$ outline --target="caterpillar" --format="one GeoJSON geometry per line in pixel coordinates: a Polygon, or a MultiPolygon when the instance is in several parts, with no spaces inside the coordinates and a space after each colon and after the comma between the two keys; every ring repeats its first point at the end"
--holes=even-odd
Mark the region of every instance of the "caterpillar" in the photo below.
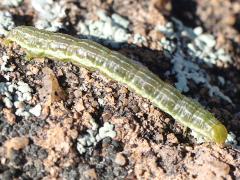
{"type": "Polygon", "coordinates": [[[95,42],[89,40],[76,38],[66,34],[49,32],[45,30],[41,30],[28,26],[19,26],[9,32],[5,40],[6,43],[10,43],[14,42],[22,47],[26,51],[26,55],[30,58],[41,57],[45,57],[65,62],[70,62],[75,65],[84,67],[92,71],[98,71],[102,74],[118,82],[126,85],[131,90],[141,96],[150,100],[154,105],[170,115],[177,121],[202,135],[207,141],[214,142],[218,144],[223,144],[227,137],[227,131],[224,125],[214,117],[215,116],[206,110],[197,102],[192,99],[182,95],[179,91],[169,84],[164,82],[160,78],[145,67],[124,56],[116,51],[113,51],[95,42]]]}

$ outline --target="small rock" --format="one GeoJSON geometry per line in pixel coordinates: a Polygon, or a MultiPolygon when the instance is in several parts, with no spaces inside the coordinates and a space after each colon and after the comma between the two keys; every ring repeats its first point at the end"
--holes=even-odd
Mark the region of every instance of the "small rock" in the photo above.
{"type": "Polygon", "coordinates": [[[78,89],[74,91],[74,95],[77,99],[78,98],[82,97],[82,91],[78,89]]]}
{"type": "Polygon", "coordinates": [[[105,122],[103,126],[103,128],[102,126],[99,130],[99,133],[96,137],[96,138],[98,142],[107,137],[111,137],[112,138],[116,137],[117,134],[114,130],[114,125],[110,124],[109,122],[105,122]]]}
{"type": "Polygon", "coordinates": [[[117,155],[116,153],[115,162],[115,163],[121,166],[124,166],[127,162],[126,158],[125,157],[122,153],[118,153],[117,155]]]}
{"type": "Polygon", "coordinates": [[[112,20],[120,25],[125,28],[127,28],[128,27],[130,22],[126,19],[117,14],[114,13],[112,16],[112,20]]]}
{"type": "Polygon", "coordinates": [[[25,106],[24,102],[20,101],[15,101],[14,104],[15,107],[19,109],[24,109],[25,107],[25,106]]]}
{"type": "Polygon", "coordinates": [[[42,108],[40,104],[37,104],[37,105],[29,110],[29,112],[37,117],[39,117],[41,114],[42,108]]]}
{"type": "Polygon", "coordinates": [[[27,92],[25,93],[23,93],[22,96],[25,101],[29,101],[33,98],[32,97],[31,93],[27,92]]]}
{"type": "Polygon", "coordinates": [[[97,175],[95,169],[89,169],[83,172],[83,176],[87,179],[92,179],[93,180],[97,179],[97,175]]]}
{"type": "Polygon", "coordinates": [[[199,36],[198,39],[199,40],[205,43],[205,45],[209,47],[210,48],[214,47],[216,44],[216,42],[213,36],[209,34],[203,34],[199,36]]]}
{"type": "Polygon", "coordinates": [[[167,135],[167,139],[170,143],[177,144],[178,143],[178,139],[176,137],[173,133],[171,133],[167,135]]]}
{"type": "Polygon", "coordinates": [[[199,35],[203,33],[203,31],[202,27],[199,26],[195,28],[194,27],[193,32],[197,35],[199,35]]]}
{"type": "Polygon", "coordinates": [[[9,98],[7,97],[6,96],[3,100],[4,103],[7,108],[12,108],[13,104],[9,98]]]}
{"type": "Polygon", "coordinates": [[[78,99],[76,103],[75,104],[74,108],[75,108],[77,112],[80,112],[84,110],[85,108],[84,104],[82,99],[78,99]]]}
{"type": "Polygon", "coordinates": [[[23,93],[32,92],[32,91],[28,84],[22,81],[19,81],[18,84],[18,91],[22,92],[23,93]]]}
{"type": "Polygon", "coordinates": [[[29,143],[29,139],[26,137],[15,137],[11,139],[6,141],[4,144],[4,146],[6,149],[6,156],[9,158],[12,154],[12,149],[17,150],[19,150],[25,148],[29,143]]]}
{"type": "Polygon", "coordinates": [[[112,115],[111,113],[105,112],[107,113],[103,113],[102,116],[104,122],[105,122],[110,119],[111,119],[112,115]]]}
{"type": "Polygon", "coordinates": [[[38,73],[39,71],[39,69],[38,68],[33,66],[34,65],[29,65],[26,67],[30,70],[26,72],[28,73],[25,74],[30,75],[34,75],[38,73]]]}
{"type": "Polygon", "coordinates": [[[105,90],[107,93],[111,93],[112,92],[112,88],[106,87],[105,90]]]}
{"type": "Polygon", "coordinates": [[[3,113],[7,121],[10,125],[13,125],[16,121],[16,117],[12,112],[10,109],[4,108],[3,111],[3,113]]]}

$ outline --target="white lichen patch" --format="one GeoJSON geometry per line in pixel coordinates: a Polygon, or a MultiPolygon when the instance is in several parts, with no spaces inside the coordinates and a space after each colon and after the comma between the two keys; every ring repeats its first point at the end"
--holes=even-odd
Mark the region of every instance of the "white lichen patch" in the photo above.
{"type": "Polygon", "coordinates": [[[195,138],[197,144],[199,144],[203,143],[207,141],[204,137],[205,136],[203,136],[199,133],[195,131],[191,130],[190,134],[195,138]]]}
{"type": "Polygon", "coordinates": [[[0,5],[7,7],[16,7],[20,6],[23,2],[25,0],[2,0],[0,3],[0,5]]]}
{"type": "Polygon", "coordinates": [[[232,147],[236,149],[240,149],[240,144],[238,142],[240,139],[237,139],[236,135],[232,132],[229,132],[229,133],[225,142],[227,145],[231,145],[232,147]]]}
{"type": "Polygon", "coordinates": [[[104,122],[103,128],[102,126],[99,130],[99,133],[97,134],[96,139],[98,142],[107,137],[111,137],[112,138],[116,137],[117,134],[116,133],[113,129],[114,129],[114,125],[113,125],[108,122],[106,122],[105,124],[104,122]]]}
{"type": "Polygon", "coordinates": [[[127,19],[125,19],[117,14],[113,14],[111,17],[107,16],[105,12],[101,10],[97,12],[99,19],[98,21],[87,20],[83,22],[81,20],[78,24],[77,30],[78,29],[79,30],[79,34],[82,35],[86,36],[87,38],[92,39],[96,41],[99,41],[99,39],[102,39],[104,44],[110,44],[111,46],[116,48],[119,47],[119,43],[127,42],[128,38],[129,39],[130,35],[127,28],[128,28],[129,22],[127,19]]]}
{"type": "Polygon", "coordinates": [[[172,73],[177,74],[177,81],[175,84],[176,86],[180,91],[187,92],[189,91],[188,82],[188,80],[192,79],[195,83],[199,84],[200,83],[205,83],[207,82],[207,78],[205,73],[200,68],[198,65],[190,61],[188,61],[184,58],[184,54],[179,51],[177,52],[176,52],[171,60],[172,65],[173,63],[173,68],[171,72],[172,73]]]}
{"type": "MultiPolygon", "coordinates": [[[[208,88],[210,96],[216,96],[221,98],[230,103],[232,103],[231,99],[220,91],[219,87],[215,86],[210,83],[211,79],[210,77],[204,69],[200,68],[200,65],[204,63],[208,64],[210,66],[217,63],[217,61],[231,62],[230,56],[221,49],[219,50],[215,49],[216,41],[213,35],[207,34],[202,34],[203,31],[201,27],[194,28],[194,30],[183,25],[179,20],[173,19],[175,24],[167,23],[166,26],[158,26],[155,28],[166,36],[160,42],[164,50],[165,55],[170,58],[173,65],[173,67],[171,71],[166,72],[166,74],[171,74],[176,75],[177,82],[175,84],[178,89],[183,92],[188,92],[189,90],[188,84],[190,79],[197,84],[202,85],[208,88]]],[[[224,81],[223,76],[220,81],[224,81]]]]}
{"type": "Polygon", "coordinates": [[[29,110],[30,113],[37,117],[39,117],[41,114],[42,108],[40,104],[37,104],[36,106],[30,109],[29,110]]]}
{"type": "Polygon", "coordinates": [[[211,67],[212,67],[212,65],[217,63],[217,61],[222,61],[226,63],[231,62],[232,60],[229,54],[228,54],[223,50],[225,49],[216,49],[216,42],[215,37],[209,34],[203,34],[197,35],[196,33],[196,37],[190,40],[192,41],[187,44],[188,50],[188,54],[203,61],[211,67]]]}
{"type": "Polygon", "coordinates": [[[88,147],[95,146],[97,143],[96,139],[94,135],[94,132],[91,130],[87,130],[87,134],[86,134],[83,136],[78,138],[77,149],[80,154],[82,154],[86,152],[88,147]]]}
{"type": "Polygon", "coordinates": [[[5,54],[4,53],[2,57],[1,58],[2,63],[1,61],[1,68],[0,66],[1,71],[6,72],[10,72],[14,71],[15,67],[13,66],[8,67],[8,64],[9,56],[8,56],[5,54]]]}
{"type": "Polygon", "coordinates": [[[8,97],[4,97],[3,100],[4,103],[7,108],[12,108],[13,107],[13,103],[12,102],[8,97]]]}
{"type": "Polygon", "coordinates": [[[24,83],[23,81],[19,81],[18,83],[5,82],[1,82],[0,85],[0,94],[1,94],[3,98],[3,102],[6,108],[15,108],[15,114],[18,116],[22,116],[26,118],[28,118],[30,115],[26,107],[25,103],[26,101],[26,103],[32,99],[31,91],[32,93],[32,91],[28,84],[24,83]]]}
{"type": "Polygon", "coordinates": [[[232,103],[231,99],[220,91],[219,87],[210,84],[209,80],[210,78],[206,72],[202,69],[200,68],[198,64],[187,60],[189,58],[179,51],[175,53],[175,54],[171,60],[172,64],[173,64],[173,68],[171,72],[173,74],[177,74],[177,81],[175,85],[177,89],[183,92],[187,92],[189,91],[188,82],[189,80],[193,80],[196,84],[202,84],[206,87],[208,88],[210,97],[215,96],[222,98],[230,103],[232,103]]]}
{"type": "Polygon", "coordinates": [[[15,23],[14,23],[12,15],[7,11],[0,11],[0,36],[4,36],[2,35],[6,36],[9,30],[13,29],[15,27],[15,23]]]}
{"type": "Polygon", "coordinates": [[[114,22],[119,25],[126,29],[127,29],[130,23],[128,20],[119,15],[114,13],[111,17],[113,21],[114,22]]]}
{"type": "Polygon", "coordinates": [[[139,34],[134,34],[133,37],[133,44],[143,44],[147,42],[146,38],[143,36],[139,34]]]}
{"type": "Polygon", "coordinates": [[[64,20],[66,17],[66,9],[64,3],[64,1],[60,1],[46,0],[32,0],[31,3],[32,3],[32,7],[38,12],[38,18],[36,22],[35,23],[35,27],[39,28],[40,29],[45,29],[51,31],[57,31],[61,28],[64,28],[64,20]]]}
{"type": "Polygon", "coordinates": [[[76,140],[78,141],[77,145],[77,149],[80,154],[82,154],[86,153],[87,149],[97,145],[97,143],[104,139],[108,137],[113,138],[117,135],[115,131],[114,130],[114,125],[110,124],[109,122],[105,122],[103,126],[98,129],[98,131],[96,131],[98,127],[98,124],[97,126],[95,121],[90,123],[92,124],[92,128],[87,130],[87,134],[79,136],[80,137],[76,140]]]}
{"type": "Polygon", "coordinates": [[[206,82],[205,84],[207,88],[208,86],[209,91],[209,95],[211,96],[215,96],[220,97],[230,103],[232,103],[232,101],[229,97],[225,95],[220,91],[219,87],[211,85],[209,82],[206,82]]]}
{"type": "Polygon", "coordinates": [[[35,107],[35,112],[33,106],[32,108],[29,104],[32,99],[32,92],[33,92],[30,86],[26,83],[20,80],[21,81],[14,82],[16,81],[11,81],[11,79],[8,73],[10,73],[14,71],[15,70],[15,66],[10,64],[8,60],[9,60],[9,56],[5,55],[4,53],[0,59],[1,63],[0,71],[3,76],[7,81],[5,82],[0,82],[0,94],[1,98],[0,101],[2,101],[3,106],[0,108],[5,108],[12,109],[15,114],[15,115],[20,116],[27,118],[31,115],[30,114],[29,109],[33,109],[33,113],[32,114],[36,116],[40,115],[39,114],[39,108],[35,107]]]}

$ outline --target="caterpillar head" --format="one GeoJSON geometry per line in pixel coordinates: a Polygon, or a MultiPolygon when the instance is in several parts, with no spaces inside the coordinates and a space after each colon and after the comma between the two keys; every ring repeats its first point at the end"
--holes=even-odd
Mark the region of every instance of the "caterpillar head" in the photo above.
{"type": "Polygon", "coordinates": [[[211,128],[210,134],[211,140],[218,144],[224,144],[226,140],[228,133],[224,125],[220,123],[216,124],[211,128]]]}

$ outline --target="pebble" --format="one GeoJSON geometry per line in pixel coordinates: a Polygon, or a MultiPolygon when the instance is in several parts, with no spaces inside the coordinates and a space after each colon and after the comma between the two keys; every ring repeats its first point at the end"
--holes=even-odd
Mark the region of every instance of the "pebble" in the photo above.
{"type": "Polygon", "coordinates": [[[10,100],[14,100],[13,99],[10,93],[6,91],[5,93],[4,91],[4,95],[10,99],[10,100]]]}
{"type": "Polygon", "coordinates": [[[16,121],[16,117],[12,112],[10,109],[4,108],[3,111],[5,117],[7,121],[10,125],[13,125],[16,121]]]}
{"type": "Polygon", "coordinates": [[[187,46],[191,51],[196,52],[197,51],[192,43],[188,43],[187,46]]]}
{"type": "Polygon", "coordinates": [[[5,97],[3,100],[4,103],[7,108],[12,108],[13,107],[13,103],[11,101],[8,97],[5,97]]]}
{"type": "Polygon", "coordinates": [[[110,124],[109,122],[105,122],[103,126],[103,128],[102,126],[99,130],[99,133],[96,137],[97,141],[99,141],[105,138],[105,137],[109,137],[113,138],[117,135],[115,131],[113,130],[114,126],[115,125],[110,124]]]}
{"type": "Polygon", "coordinates": [[[133,41],[134,44],[142,44],[146,43],[146,38],[143,36],[137,33],[138,34],[134,34],[133,41]]]}
{"type": "Polygon", "coordinates": [[[104,106],[105,104],[105,103],[104,99],[98,98],[98,102],[100,106],[104,106]]]}
{"type": "Polygon", "coordinates": [[[126,30],[122,29],[116,29],[113,35],[114,40],[118,42],[122,42],[126,40],[127,38],[128,40],[128,35],[125,34],[127,34],[126,30]]]}
{"type": "Polygon", "coordinates": [[[30,115],[30,113],[26,111],[23,110],[25,109],[17,109],[15,113],[17,116],[22,116],[26,118],[28,118],[30,115]]]}
{"type": "Polygon", "coordinates": [[[16,94],[15,99],[18,101],[24,101],[23,96],[23,95],[20,91],[16,91],[15,94],[16,94]]]}
{"type": "Polygon", "coordinates": [[[217,54],[215,53],[210,53],[208,56],[214,61],[217,59],[217,54]]]}
{"type": "Polygon", "coordinates": [[[198,40],[202,41],[203,42],[210,48],[214,47],[216,45],[216,41],[214,37],[212,35],[208,34],[201,34],[203,35],[199,35],[197,39],[198,40]]]}
{"type": "Polygon", "coordinates": [[[115,159],[115,163],[121,166],[122,166],[126,165],[127,161],[125,157],[122,153],[117,153],[115,159]]]}
{"type": "Polygon", "coordinates": [[[225,85],[225,80],[222,76],[218,76],[218,80],[222,86],[225,85]]]}
{"type": "Polygon", "coordinates": [[[167,135],[167,139],[170,143],[174,144],[178,144],[179,143],[177,137],[172,133],[171,133],[167,135]]]}
{"type": "Polygon", "coordinates": [[[225,54],[225,53],[224,49],[221,48],[217,50],[216,54],[221,55],[225,54]]]}
{"type": "Polygon", "coordinates": [[[83,174],[84,178],[89,179],[95,180],[99,178],[97,178],[97,174],[95,170],[96,169],[91,168],[93,169],[89,169],[83,172],[83,174]]]}
{"type": "Polygon", "coordinates": [[[107,16],[105,11],[101,10],[97,11],[96,13],[101,20],[105,21],[109,21],[110,23],[111,19],[111,18],[107,16]]]}
{"type": "Polygon", "coordinates": [[[189,146],[185,146],[185,149],[188,151],[192,151],[193,149],[193,147],[189,146]]]}
{"type": "Polygon", "coordinates": [[[93,118],[91,118],[90,121],[92,128],[93,131],[97,130],[99,127],[99,126],[93,118]]]}
{"type": "Polygon", "coordinates": [[[25,105],[22,101],[15,101],[14,104],[15,107],[18,108],[22,109],[26,106],[25,105]]]}
{"type": "Polygon", "coordinates": [[[211,164],[211,166],[210,166],[213,171],[218,172],[219,172],[220,176],[224,177],[225,176],[229,174],[230,170],[230,166],[227,164],[223,162],[219,161],[211,161],[207,163],[211,164]]]}
{"type": "Polygon", "coordinates": [[[91,122],[92,126],[92,129],[88,129],[86,134],[84,136],[80,136],[77,140],[78,141],[77,145],[77,149],[80,154],[82,154],[86,152],[88,147],[94,146],[100,141],[107,137],[113,138],[116,136],[116,132],[114,131],[113,130],[114,126],[111,124],[107,122],[104,123],[103,127],[99,128],[98,133],[97,135],[95,132],[98,128],[98,124],[97,124],[93,121],[91,122]]]}
{"type": "Polygon", "coordinates": [[[14,89],[16,89],[18,87],[14,84],[9,84],[8,87],[8,91],[12,93],[13,93],[14,89]]]}
{"type": "Polygon", "coordinates": [[[6,83],[2,82],[0,82],[0,93],[3,93],[7,91],[7,88],[6,83]]]}
{"type": "Polygon", "coordinates": [[[106,22],[103,27],[103,31],[105,36],[110,37],[112,36],[113,32],[112,24],[108,22],[106,22]]]}
{"type": "Polygon", "coordinates": [[[81,111],[85,110],[85,107],[82,99],[78,99],[74,106],[74,108],[75,108],[77,112],[81,112],[81,111]]]}
{"type": "Polygon", "coordinates": [[[193,31],[197,36],[203,33],[203,31],[202,27],[199,26],[199,27],[194,28],[193,31]]]}
{"type": "Polygon", "coordinates": [[[22,96],[22,97],[24,101],[30,101],[32,98],[32,96],[30,92],[25,92],[27,93],[23,93],[22,96]]]}
{"type": "Polygon", "coordinates": [[[112,20],[116,23],[120,25],[125,28],[128,28],[130,22],[126,19],[117,14],[114,13],[112,16],[112,20]]]}
{"type": "Polygon", "coordinates": [[[221,55],[220,55],[217,57],[221,60],[225,62],[231,62],[231,57],[229,55],[225,54],[221,55]]]}
{"type": "Polygon", "coordinates": [[[37,104],[37,105],[29,110],[29,112],[37,117],[39,117],[41,114],[42,108],[40,104],[37,104]]]}
{"type": "Polygon", "coordinates": [[[32,91],[28,84],[22,81],[20,81],[16,84],[18,84],[18,91],[22,92],[23,93],[31,92],[32,91]]]}

